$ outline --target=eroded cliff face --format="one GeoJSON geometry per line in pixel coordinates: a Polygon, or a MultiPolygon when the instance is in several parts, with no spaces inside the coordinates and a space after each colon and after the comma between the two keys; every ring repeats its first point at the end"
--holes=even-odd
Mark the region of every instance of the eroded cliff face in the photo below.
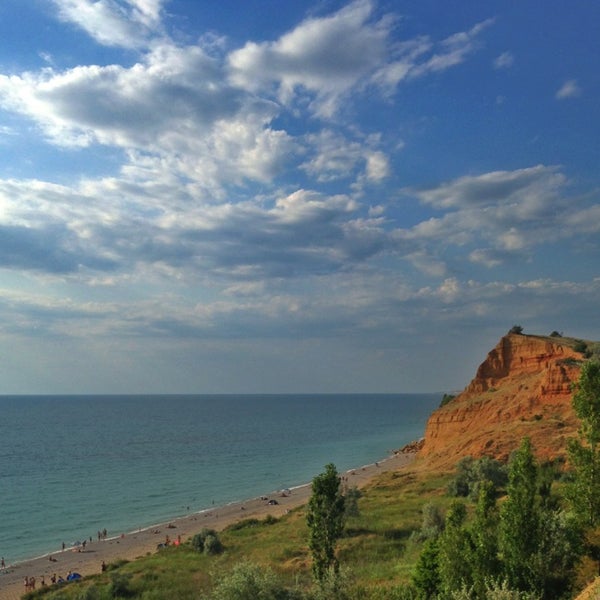
{"type": "Polygon", "coordinates": [[[579,378],[581,355],[560,339],[514,334],[509,334],[502,338],[478,369],[475,377],[460,395],[433,413],[427,423],[423,448],[419,454],[429,462],[441,466],[453,467],[460,458],[469,455],[476,457],[485,455],[503,460],[517,447],[524,435],[531,438],[536,454],[542,458],[552,458],[565,454],[566,440],[577,432],[578,423],[571,406],[571,384],[579,378]]]}

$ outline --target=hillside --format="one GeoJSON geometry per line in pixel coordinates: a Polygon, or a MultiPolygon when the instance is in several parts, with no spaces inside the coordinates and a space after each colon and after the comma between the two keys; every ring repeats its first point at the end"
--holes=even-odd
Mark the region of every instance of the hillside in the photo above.
{"type": "Polygon", "coordinates": [[[445,468],[453,467],[460,458],[469,455],[476,457],[485,455],[504,460],[526,435],[530,437],[537,454],[543,458],[554,458],[564,454],[566,442],[577,430],[577,422],[571,406],[571,385],[578,379],[583,356],[579,350],[582,342],[571,338],[538,336],[509,333],[490,351],[471,382],[458,396],[432,413],[427,423],[421,455],[429,465],[445,468]]]}

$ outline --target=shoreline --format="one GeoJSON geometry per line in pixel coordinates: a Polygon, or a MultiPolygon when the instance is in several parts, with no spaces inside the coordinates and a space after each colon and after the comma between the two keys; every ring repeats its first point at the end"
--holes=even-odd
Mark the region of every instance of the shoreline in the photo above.
{"type": "MultiPolygon", "coordinates": [[[[134,560],[156,551],[159,544],[178,539],[183,543],[206,527],[220,531],[234,523],[247,518],[263,518],[269,515],[279,518],[290,510],[306,503],[310,496],[312,482],[289,488],[289,493],[274,490],[263,496],[238,501],[174,518],[168,521],[138,529],[109,538],[87,542],[85,548],[67,548],[8,565],[0,574],[0,600],[18,600],[25,592],[24,577],[36,577],[36,590],[40,587],[42,579],[49,585],[52,574],[66,578],[68,571],[80,573],[83,577],[101,572],[102,562],[109,563],[119,560],[134,560]],[[279,504],[269,505],[267,499],[275,499],[279,504]]],[[[360,488],[369,483],[379,473],[401,469],[414,460],[416,453],[409,445],[377,462],[341,472],[340,476],[347,477],[349,484],[360,488]]]]}

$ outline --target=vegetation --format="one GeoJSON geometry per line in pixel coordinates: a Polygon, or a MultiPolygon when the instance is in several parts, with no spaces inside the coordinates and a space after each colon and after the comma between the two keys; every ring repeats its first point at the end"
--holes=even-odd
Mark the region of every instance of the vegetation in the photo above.
{"type": "Polygon", "coordinates": [[[497,488],[503,488],[506,484],[508,480],[507,471],[507,466],[498,461],[489,457],[483,457],[478,459],[468,456],[459,461],[456,470],[456,474],[449,486],[448,490],[451,495],[456,496],[469,497],[474,500],[479,496],[479,486],[484,482],[490,482],[497,488]]]}
{"type": "Polygon", "coordinates": [[[336,555],[336,545],[343,532],[345,512],[345,500],[341,490],[341,480],[334,465],[330,463],[325,467],[325,471],[313,479],[312,486],[312,494],[308,502],[307,522],[309,530],[309,547],[311,551],[313,564],[311,565],[316,582],[323,583],[327,573],[330,569],[337,573],[338,567],[338,561],[336,555]]]}
{"type": "Polygon", "coordinates": [[[450,394],[444,393],[440,404],[440,408],[444,406],[454,399],[457,396],[450,394]]]}
{"type": "MultiPolygon", "coordinates": [[[[551,600],[568,596],[574,585],[577,565],[583,549],[581,531],[575,519],[561,509],[559,499],[552,494],[551,485],[553,478],[548,476],[548,469],[537,464],[529,441],[526,437],[510,460],[506,496],[499,511],[495,502],[499,491],[495,483],[487,478],[477,482],[477,502],[470,519],[467,504],[455,499],[447,510],[444,527],[437,537],[429,538],[424,547],[412,580],[420,598],[453,598],[459,596],[476,599],[486,598],[491,586],[504,586],[506,593],[530,594],[538,598],[551,600]]],[[[472,467],[474,461],[461,461],[463,466],[459,474],[476,472],[472,467]]]]}
{"type": "Polygon", "coordinates": [[[600,523],[600,363],[591,360],[582,366],[580,377],[573,399],[573,408],[581,423],[578,439],[569,439],[568,450],[569,458],[574,468],[574,479],[568,491],[570,498],[577,513],[586,524],[593,527],[600,523]]]}

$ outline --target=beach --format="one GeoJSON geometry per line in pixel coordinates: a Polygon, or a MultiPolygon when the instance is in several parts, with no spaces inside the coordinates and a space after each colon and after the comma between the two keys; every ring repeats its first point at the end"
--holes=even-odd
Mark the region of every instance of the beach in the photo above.
{"type": "MultiPolygon", "coordinates": [[[[260,497],[233,503],[192,514],[136,531],[119,533],[109,532],[106,539],[87,541],[85,548],[70,548],[41,557],[11,565],[8,560],[5,570],[0,573],[0,600],[18,600],[25,592],[24,577],[36,577],[36,590],[41,586],[42,577],[48,585],[53,574],[66,578],[69,571],[79,573],[84,577],[101,572],[102,562],[107,564],[121,559],[132,560],[156,551],[159,544],[178,539],[183,543],[206,527],[219,531],[231,524],[247,518],[263,518],[269,515],[280,517],[290,510],[306,503],[311,494],[311,483],[306,484],[284,491],[273,491],[260,497]],[[276,505],[267,504],[269,499],[278,500],[276,505]]],[[[362,488],[381,472],[400,470],[413,460],[415,453],[410,451],[395,453],[380,461],[341,473],[341,475],[348,478],[348,485],[362,488]]]]}

